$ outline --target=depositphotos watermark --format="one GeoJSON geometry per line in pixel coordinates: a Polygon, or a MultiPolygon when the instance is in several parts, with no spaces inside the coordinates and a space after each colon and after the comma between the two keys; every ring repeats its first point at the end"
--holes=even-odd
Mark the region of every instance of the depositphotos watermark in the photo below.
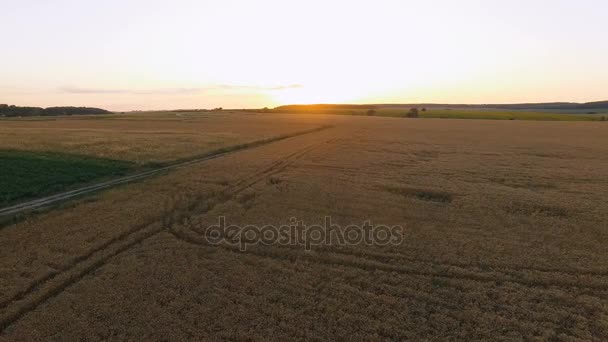
{"type": "Polygon", "coordinates": [[[309,252],[314,246],[329,245],[338,246],[359,245],[363,244],[380,246],[393,245],[398,245],[403,242],[404,228],[399,225],[388,226],[384,225],[373,225],[369,219],[361,225],[353,225],[343,226],[333,223],[330,216],[326,216],[323,224],[307,225],[303,221],[292,217],[286,225],[249,225],[241,226],[227,223],[225,216],[220,216],[217,223],[198,231],[204,231],[204,237],[209,244],[214,245],[224,244],[237,245],[241,251],[247,250],[248,246],[265,245],[302,246],[309,252]]]}

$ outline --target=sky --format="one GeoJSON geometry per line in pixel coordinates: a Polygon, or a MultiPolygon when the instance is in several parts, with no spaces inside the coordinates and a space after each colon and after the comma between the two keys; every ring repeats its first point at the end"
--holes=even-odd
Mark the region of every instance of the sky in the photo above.
{"type": "Polygon", "coordinates": [[[260,108],[296,103],[500,103],[608,100],[608,1],[604,0],[359,0],[166,0],[0,0],[0,103],[48,107],[64,105],[103,107],[112,111],[193,108],[260,108]]]}

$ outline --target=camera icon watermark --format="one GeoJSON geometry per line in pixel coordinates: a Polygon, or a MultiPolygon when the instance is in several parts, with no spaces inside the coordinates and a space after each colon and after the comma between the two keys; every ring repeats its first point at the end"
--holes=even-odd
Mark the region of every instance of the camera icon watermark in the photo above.
{"type": "Polygon", "coordinates": [[[249,246],[264,245],[302,246],[305,250],[310,251],[316,246],[324,246],[374,245],[379,246],[400,245],[404,238],[404,228],[400,225],[373,225],[370,220],[365,221],[360,225],[352,225],[343,226],[333,223],[330,216],[326,216],[323,224],[308,225],[294,217],[290,218],[288,224],[278,225],[249,225],[241,226],[228,223],[225,216],[219,216],[216,224],[205,227],[200,227],[196,230],[203,233],[203,237],[208,244],[213,245],[226,244],[236,246],[242,251],[246,251],[249,246]]]}

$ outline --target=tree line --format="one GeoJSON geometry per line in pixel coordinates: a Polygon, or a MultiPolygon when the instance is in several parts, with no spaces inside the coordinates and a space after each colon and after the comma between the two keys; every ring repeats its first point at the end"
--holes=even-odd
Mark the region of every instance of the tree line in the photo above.
{"type": "Polygon", "coordinates": [[[104,109],[88,107],[74,107],[70,106],[62,107],[50,107],[46,108],[36,107],[24,107],[4,104],[0,104],[0,116],[8,117],[31,116],[47,116],[70,115],[86,115],[109,114],[110,112],[104,109]]]}

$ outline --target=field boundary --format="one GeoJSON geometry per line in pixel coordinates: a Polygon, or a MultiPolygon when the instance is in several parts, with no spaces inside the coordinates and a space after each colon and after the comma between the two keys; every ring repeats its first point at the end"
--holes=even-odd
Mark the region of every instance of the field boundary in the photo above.
{"type": "Polygon", "coordinates": [[[182,159],[166,164],[155,169],[134,174],[110,180],[49,196],[21,203],[0,209],[0,218],[5,218],[17,215],[23,213],[47,207],[87,194],[107,189],[116,186],[148,178],[167,171],[186,166],[222,157],[232,153],[261,146],[282,140],[324,130],[334,126],[325,125],[320,127],[251,142],[221,148],[198,156],[182,159]]]}

